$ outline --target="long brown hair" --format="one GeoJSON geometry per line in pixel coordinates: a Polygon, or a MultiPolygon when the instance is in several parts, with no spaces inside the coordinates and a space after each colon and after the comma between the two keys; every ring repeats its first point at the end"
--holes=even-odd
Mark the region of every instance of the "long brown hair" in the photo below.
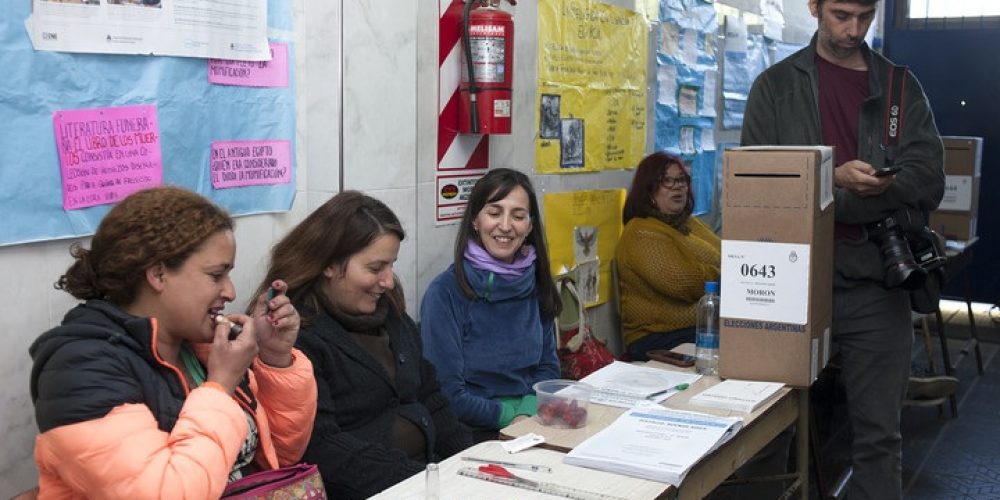
{"type": "Polygon", "coordinates": [[[623,224],[627,224],[633,217],[660,217],[660,211],[651,200],[659,188],[661,179],[671,165],[678,165],[688,177],[686,211],[689,215],[693,208],[693,194],[689,171],[680,157],[662,151],[652,153],[639,162],[631,186],[627,195],[623,211],[623,224]]]}
{"type": "MultiPolygon", "coordinates": [[[[264,293],[274,280],[282,278],[288,285],[287,295],[294,303],[306,305],[307,310],[299,310],[306,325],[327,298],[323,294],[321,284],[326,279],[322,271],[334,264],[344,270],[352,256],[364,249],[380,236],[387,233],[395,235],[402,241],[405,237],[405,233],[396,215],[381,201],[356,191],[344,191],[333,197],[313,212],[272,248],[269,266],[265,278],[254,294],[254,299],[264,293]]],[[[392,290],[387,290],[385,295],[398,313],[406,309],[401,287],[397,286],[392,290]]],[[[248,310],[252,310],[255,301],[251,301],[248,310]]]]}
{"type": "Polygon", "coordinates": [[[536,287],[541,313],[547,320],[556,317],[561,311],[561,302],[550,272],[549,262],[540,212],[535,192],[529,178],[521,172],[506,168],[499,168],[490,171],[476,183],[471,192],[455,244],[454,255],[454,267],[457,283],[465,296],[470,299],[475,297],[475,293],[465,277],[464,266],[464,255],[470,239],[474,239],[481,245],[478,234],[474,229],[473,222],[479,213],[487,204],[503,200],[514,188],[521,186],[529,196],[529,214],[533,228],[523,243],[534,245],[536,256],[535,265],[536,287]]]}
{"type": "Polygon", "coordinates": [[[72,245],[70,251],[75,260],[55,284],[55,288],[63,290],[80,300],[105,299],[120,307],[128,306],[134,301],[148,268],[160,264],[171,270],[181,267],[188,257],[199,249],[208,238],[220,231],[233,229],[233,221],[225,211],[200,195],[182,188],[167,186],[142,190],[128,196],[111,209],[102,220],[87,249],[77,242],[72,245]]]}

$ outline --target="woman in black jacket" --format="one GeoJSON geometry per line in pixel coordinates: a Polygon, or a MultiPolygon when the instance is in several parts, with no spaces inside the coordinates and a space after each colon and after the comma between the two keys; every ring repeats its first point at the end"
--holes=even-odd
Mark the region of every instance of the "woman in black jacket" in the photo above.
{"type": "Polygon", "coordinates": [[[439,461],[468,447],[471,443],[467,429],[457,420],[439,389],[434,367],[423,357],[417,326],[405,311],[405,304],[392,269],[405,234],[396,216],[383,203],[360,193],[347,191],[332,198],[304,220],[273,248],[270,266],[259,293],[278,275],[289,284],[288,294],[302,316],[303,325],[296,344],[312,361],[318,386],[318,407],[314,430],[304,460],[319,465],[328,492],[335,498],[363,498],[371,496],[424,469],[426,462],[439,461]]]}

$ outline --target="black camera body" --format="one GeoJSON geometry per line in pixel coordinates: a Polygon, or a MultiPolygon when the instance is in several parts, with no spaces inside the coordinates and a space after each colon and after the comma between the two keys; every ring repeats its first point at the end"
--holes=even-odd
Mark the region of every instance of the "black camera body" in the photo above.
{"type": "Polygon", "coordinates": [[[947,260],[942,245],[937,233],[923,226],[915,238],[910,238],[911,250],[917,263],[928,273],[924,286],[909,293],[912,310],[917,313],[928,314],[937,310],[942,289],[947,278],[947,274],[945,266],[947,260]]]}
{"type": "MultiPolygon", "coordinates": [[[[943,273],[943,266],[946,260],[944,253],[936,233],[926,226],[924,215],[906,210],[900,210],[886,218],[866,226],[870,240],[878,245],[882,255],[885,272],[883,283],[885,287],[890,289],[900,287],[910,291],[918,290],[924,287],[929,275],[943,273]]],[[[939,282],[943,282],[943,275],[934,276],[939,282]]]]}

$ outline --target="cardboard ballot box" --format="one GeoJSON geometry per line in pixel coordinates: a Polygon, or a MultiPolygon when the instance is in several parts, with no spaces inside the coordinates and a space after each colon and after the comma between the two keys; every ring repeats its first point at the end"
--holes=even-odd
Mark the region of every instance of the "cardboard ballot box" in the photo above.
{"type": "Polygon", "coordinates": [[[944,196],[938,208],[930,216],[929,227],[948,238],[955,240],[970,240],[977,235],[977,216],[980,185],[983,138],[979,137],[946,136],[942,138],[945,150],[944,157],[946,179],[944,196]]]}
{"type": "Polygon", "coordinates": [[[809,386],[829,359],[830,331],[832,321],[833,235],[834,219],[832,147],[755,147],[731,149],[725,152],[722,197],[722,231],[720,357],[719,370],[722,377],[780,382],[795,386],[809,386]]]}

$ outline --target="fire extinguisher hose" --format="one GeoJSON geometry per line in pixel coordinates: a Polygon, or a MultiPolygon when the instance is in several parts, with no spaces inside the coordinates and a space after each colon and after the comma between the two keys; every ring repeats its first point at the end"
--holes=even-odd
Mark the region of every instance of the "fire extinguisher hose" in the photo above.
{"type": "Polygon", "coordinates": [[[469,17],[472,5],[479,0],[466,0],[463,15],[463,30],[462,34],[468,78],[468,90],[470,102],[470,131],[475,134],[479,133],[479,124],[477,98],[477,94],[480,90],[476,85],[469,29],[469,17]]]}

